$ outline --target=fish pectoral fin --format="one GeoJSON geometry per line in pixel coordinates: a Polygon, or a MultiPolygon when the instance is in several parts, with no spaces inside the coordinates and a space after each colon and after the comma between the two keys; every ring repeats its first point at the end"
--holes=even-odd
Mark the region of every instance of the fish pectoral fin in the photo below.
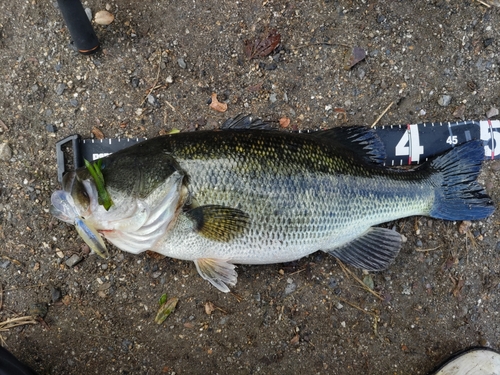
{"type": "Polygon", "coordinates": [[[221,291],[226,293],[230,291],[230,290],[227,284],[234,286],[237,281],[237,273],[235,270],[235,265],[228,262],[226,260],[209,258],[200,258],[194,260],[197,270],[201,277],[209,282],[221,291]]]}
{"type": "Polygon", "coordinates": [[[206,205],[194,208],[186,212],[186,214],[194,223],[194,229],[201,235],[212,240],[222,242],[227,242],[241,235],[249,222],[249,216],[244,212],[238,209],[217,205],[206,205]]]}
{"type": "Polygon", "coordinates": [[[358,238],[340,247],[326,251],[343,262],[362,269],[370,271],[381,271],[387,268],[397,255],[401,247],[401,235],[393,230],[377,227],[371,227],[358,238]]]}

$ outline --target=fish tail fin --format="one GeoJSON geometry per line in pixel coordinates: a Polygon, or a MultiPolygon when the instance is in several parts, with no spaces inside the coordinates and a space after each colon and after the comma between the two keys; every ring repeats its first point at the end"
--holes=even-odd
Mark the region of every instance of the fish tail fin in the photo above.
{"type": "Polygon", "coordinates": [[[456,147],[431,161],[430,167],[434,175],[432,178],[436,185],[434,204],[431,209],[429,215],[434,218],[449,220],[478,220],[486,218],[493,213],[494,207],[493,202],[484,189],[477,181],[484,158],[484,149],[482,141],[471,141],[456,147]]]}

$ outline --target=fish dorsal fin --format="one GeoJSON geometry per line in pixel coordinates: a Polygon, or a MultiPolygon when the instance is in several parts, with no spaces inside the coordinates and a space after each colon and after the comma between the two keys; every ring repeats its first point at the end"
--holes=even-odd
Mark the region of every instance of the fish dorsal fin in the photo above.
{"type": "Polygon", "coordinates": [[[370,227],[364,234],[352,241],[340,247],[327,251],[330,254],[344,262],[358,268],[370,271],[381,271],[387,268],[397,255],[401,247],[401,235],[395,231],[389,229],[377,227],[370,227]]]}
{"type": "Polygon", "coordinates": [[[318,131],[313,133],[309,133],[308,136],[312,137],[319,141],[337,149],[344,149],[361,158],[366,162],[379,164],[383,164],[386,158],[385,146],[373,129],[368,128],[361,126],[352,126],[348,127],[340,127],[322,131],[318,131]]]}
{"type": "Polygon", "coordinates": [[[209,282],[221,291],[226,293],[230,291],[230,290],[227,284],[234,286],[237,281],[237,274],[235,270],[235,265],[221,259],[203,258],[199,258],[194,260],[197,270],[201,277],[209,282]]]}
{"type": "Polygon", "coordinates": [[[276,127],[273,127],[270,123],[266,123],[266,122],[259,118],[254,117],[251,115],[240,114],[234,118],[230,118],[223,123],[221,127],[222,130],[226,130],[230,129],[237,130],[276,130],[276,127]]]}
{"type": "Polygon", "coordinates": [[[241,210],[219,205],[207,205],[194,208],[186,212],[186,215],[194,221],[194,226],[195,230],[205,237],[215,241],[223,242],[227,242],[241,235],[248,224],[249,220],[249,216],[241,210]]]}

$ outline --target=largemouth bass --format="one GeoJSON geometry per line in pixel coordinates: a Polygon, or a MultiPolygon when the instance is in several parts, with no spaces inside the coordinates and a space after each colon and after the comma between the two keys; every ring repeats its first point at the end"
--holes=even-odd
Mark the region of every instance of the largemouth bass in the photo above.
{"type": "Polygon", "coordinates": [[[236,129],[173,134],[151,139],[101,159],[102,176],[113,203],[109,211],[99,204],[96,185],[87,168],[81,168],[65,175],[62,189],[52,194],[52,213],[60,219],[75,225],[79,233],[95,252],[104,254],[108,251],[100,235],[122,250],[134,253],[150,250],[175,258],[194,261],[199,274],[224,293],[237,282],[236,264],[263,264],[293,261],[317,251],[322,250],[353,266],[372,271],[384,270],[393,260],[401,249],[401,236],[395,231],[374,225],[414,215],[423,215],[446,220],[474,220],[486,218],[494,211],[493,203],[476,180],[484,157],[484,147],[481,141],[473,141],[456,147],[447,153],[410,170],[391,169],[382,166],[385,154],[382,144],[372,130],[360,127],[332,129],[311,134],[295,134],[277,131],[236,129]]]}

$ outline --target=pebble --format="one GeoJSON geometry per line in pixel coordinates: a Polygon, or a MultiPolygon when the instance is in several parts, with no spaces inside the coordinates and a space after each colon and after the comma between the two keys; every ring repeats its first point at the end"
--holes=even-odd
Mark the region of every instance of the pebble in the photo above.
{"type": "Polygon", "coordinates": [[[73,98],[71,99],[70,100],[70,104],[74,107],[78,107],[79,103],[77,99],[73,98]]]}
{"type": "Polygon", "coordinates": [[[82,259],[79,255],[75,254],[73,254],[70,258],[65,261],[66,265],[71,268],[72,267],[79,263],[82,259]]]}
{"type": "Polygon", "coordinates": [[[500,251],[500,240],[498,243],[497,241],[496,247],[496,251],[500,251]]]}
{"type": "Polygon", "coordinates": [[[275,103],[277,100],[277,95],[276,93],[272,93],[271,95],[270,93],[269,100],[271,103],[275,103]]]}
{"type": "Polygon", "coordinates": [[[138,77],[133,77],[131,80],[132,87],[137,88],[139,86],[140,80],[138,77]]]}
{"type": "Polygon", "coordinates": [[[183,58],[179,58],[177,61],[180,68],[185,69],[186,69],[187,65],[183,58]]]}
{"type": "Polygon", "coordinates": [[[366,73],[364,69],[359,69],[358,72],[358,76],[361,81],[364,77],[365,77],[366,73]]]}
{"type": "Polygon", "coordinates": [[[150,93],[147,97],[148,103],[156,107],[159,106],[159,103],[155,96],[154,96],[151,94],[150,93]]]}
{"type": "Polygon", "coordinates": [[[112,23],[114,19],[114,15],[109,12],[105,10],[100,10],[102,11],[98,11],[95,16],[95,22],[100,25],[108,25],[112,23]]]}
{"type": "Polygon", "coordinates": [[[92,22],[92,13],[91,9],[87,7],[86,9],[85,7],[85,12],[90,22],[91,20],[92,22]]]}
{"type": "Polygon", "coordinates": [[[1,263],[0,264],[0,268],[4,269],[8,268],[8,266],[12,263],[8,260],[5,261],[1,263]]]}
{"type": "Polygon", "coordinates": [[[66,88],[66,85],[63,83],[59,83],[57,86],[55,91],[58,96],[62,95],[66,88]]]}
{"type": "Polygon", "coordinates": [[[405,295],[410,295],[411,293],[411,287],[407,286],[405,286],[402,291],[402,294],[405,295]]]}
{"type": "Polygon", "coordinates": [[[156,279],[157,278],[160,276],[161,276],[162,272],[161,271],[157,271],[152,273],[152,277],[156,279]]]}
{"type": "Polygon", "coordinates": [[[438,104],[441,106],[445,107],[449,105],[451,101],[452,97],[449,95],[441,95],[438,100],[438,104]]]}
{"type": "Polygon", "coordinates": [[[0,143],[0,160],[3,161],[8,161],[10,160],[12,156],[12,152],[8,144],[6,143],[0,143]]]}
{"type": "Polygon", "coordinates": [[[51,299],[52,303],[58,302],[61,298],[61,293],[60,289],[56,288],[51,288],[50,292],[51,294],[51,299]]]}
{"type": "Polygon", "coordinates": [[[47,124],[46,126],[46,130],[50,133],[56,133],[57,131],[57,127],[55,125],[51,124],[47,124]]]}
{"type": "Polygon", "coordinates": [[[420,248],[424,245],[423,244],[421,240],[419,238],[416,242],[416,246],[420,248]]]}
{"type": "Polygon", "coordinates": [[[277,69],[277,64],[275,62],[271,62],[273,63],[268,64],[265,66],[265,70],[267,70],[271,71],[277,69]]]}
{"type": "Polygon", "coordinates": [[[491,107],[490,110],[489,109],[486,113],[486,117],[489,118],[491,118],[497,116],[499,114],[499,110],[497,108],[493,107],[491,107]]]}
{"type": "Polygon", "coordinates": [[[297,286],[293,281],[291,278],[288,278],[286,287],[285,288],[285,295],[288,295],[292,293],[296,290],[297,286]]]}
{"type": "Polygon", "coordinates": [[[127,352],[133,348],[133,342],[127,339],[124,339],[121,344],[123,352],[127,352]]]}

